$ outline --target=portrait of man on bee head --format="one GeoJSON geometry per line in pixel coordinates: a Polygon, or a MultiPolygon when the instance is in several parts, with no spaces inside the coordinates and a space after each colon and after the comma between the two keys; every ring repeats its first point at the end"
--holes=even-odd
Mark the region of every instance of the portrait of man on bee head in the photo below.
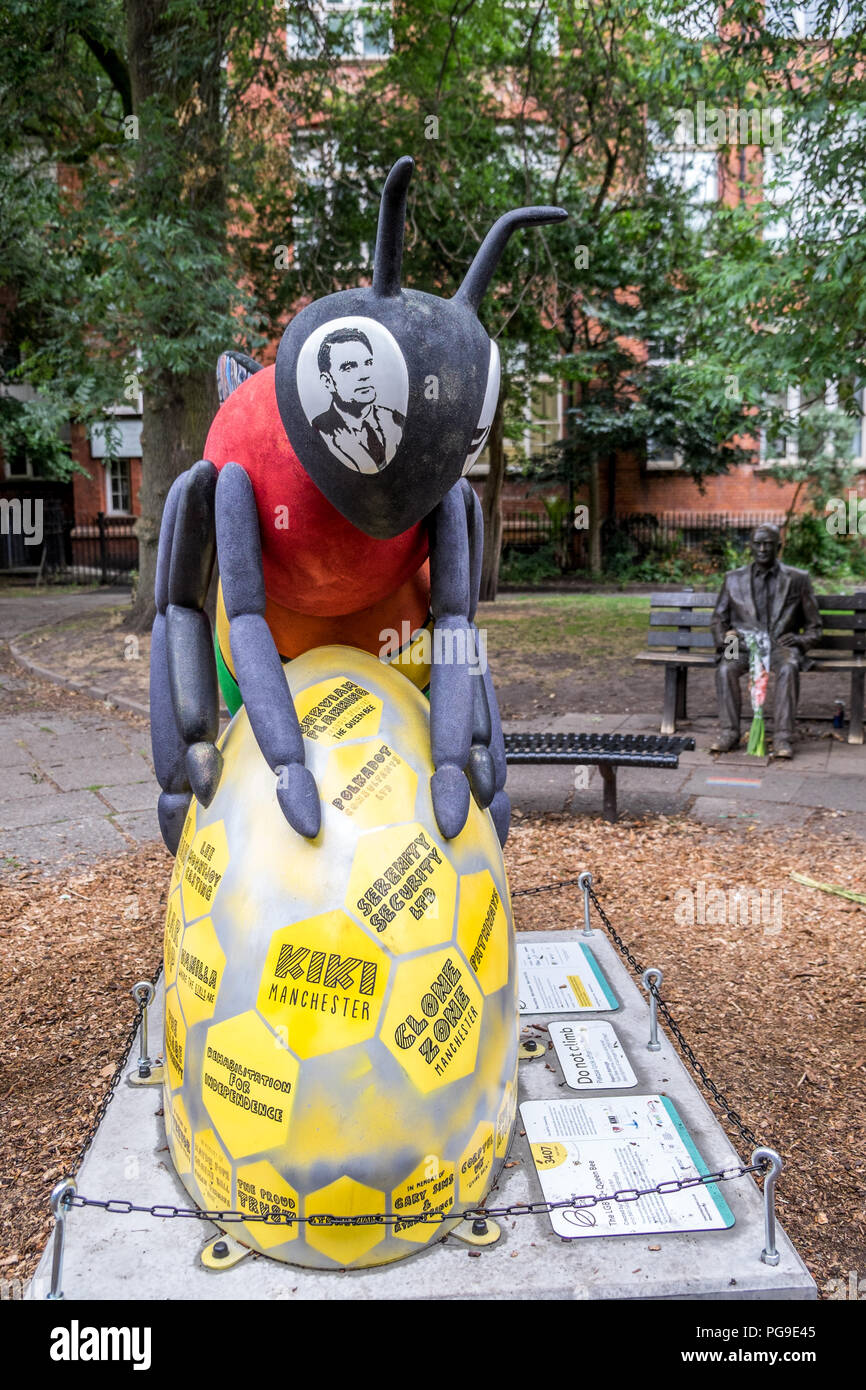
{"type": "Polygon", "coordinates": [[[329,407],[310,421],[332,454],[353,470],[363,473],[379,473],[392,461],[402,437],[406,415],[382,402],[374,352],[368,335],[359,328],[343,327],[327,333],[318,346],[317,361],[320,383],[330,396],[329,407]]]}

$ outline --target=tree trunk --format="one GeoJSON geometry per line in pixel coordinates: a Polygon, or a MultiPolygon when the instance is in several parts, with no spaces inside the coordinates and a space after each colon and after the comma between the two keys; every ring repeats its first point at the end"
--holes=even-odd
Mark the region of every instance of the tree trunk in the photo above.
{"type": "Polygon", "coordinates": [[[597,455],[592,455],[589,472],[589,568],[593,575],[600,574],[602,567],[602,519],[600,501],[599,461],[597,455]]]}
{"type": "MultiPolygon", "coordinates": [[[[224,247],[224,238],[214,229],[225,225],[224,121],[221,107],[223,38],[218,11],[205,8],[203,23],[208,26],[200,38],[200,63],[177,64],[165,43],[173,22],[171,0],[125,0],[127,39],[133,111],[140,120],[136,151],[135,188],[137,213],[142,221],[180,209],[184,218],[200,228],[200,235],[224,247]]],[[[175,478],[201,457],[208,429],[218,406],[214,362],[207,361],[191,372],[162,371],[156,380],[146,379],[143,395],[141,514],[137,526],[139,549],[139,579],[127,625],[137,632],[151,627],[155,610],[153,589],[159,532],[166,496],[175,478]]],[[[155,321],[142,327],[155,338],[170,336],[172,325],[155,321]]]]}
{"type": "Polygon", "coordinates": [[[201,458],[207,433],[218,405],[214,370],[183,377],[168,374],[158,391],[147,393],[144,398],[142,443],[143,463],[140,495],[141,513],[136,527],[139,551],[139,576],[132,609],[126,625],[138,632],[149,630],[154,618],[154,582],[160,524],[166,497],[175,478],[201,458]]]}
{"type": "Polygon", "coordinates": [[[505,462],[503,420],[503,397],[501,393],[488,438],[489,469],[482,498],[482,512],[484,527],[484,539],[480,595],[481,601],[494,601],[497,594],[502,535],[501,497],[505,474],[505,462]]]}

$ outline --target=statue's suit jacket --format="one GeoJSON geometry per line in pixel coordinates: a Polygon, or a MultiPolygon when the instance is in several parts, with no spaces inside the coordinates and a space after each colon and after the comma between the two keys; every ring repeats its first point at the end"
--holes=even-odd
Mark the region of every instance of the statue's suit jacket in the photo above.
{"type": "MultiPolygon", "coordinates": [[[[819,644],[823,633],[823,626],[817,602],[808,572],[778,562],[769,626],[770,641],[774,644],[786,633],[796,633],[801,639],[801,665],[806,670],[810,664],[805,650],[819,644]]],[[[725,633],[730,629],[759,628],[752,583],[753,565],[748,565],[727,573],[713,613],[712,630],[717,649],[723,648],[725,633]]]]}

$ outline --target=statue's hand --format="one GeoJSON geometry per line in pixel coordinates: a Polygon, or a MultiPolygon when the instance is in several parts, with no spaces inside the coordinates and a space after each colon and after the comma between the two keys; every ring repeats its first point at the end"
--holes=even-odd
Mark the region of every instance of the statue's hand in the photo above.
{"type": "Polygon", "coordinates": [[[801,646],[801,639],[797,634],[791,633],[786,633],[777,640],[781,646],[798,648],[801,646]]]}

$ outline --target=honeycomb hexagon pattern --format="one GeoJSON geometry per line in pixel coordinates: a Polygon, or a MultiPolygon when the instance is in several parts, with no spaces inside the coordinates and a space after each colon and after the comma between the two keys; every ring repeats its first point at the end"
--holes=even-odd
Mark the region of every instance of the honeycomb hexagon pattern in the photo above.
{"type": "Polygon", "coordinates": [[[518,1028],[516,964],[510,901],[502,855],[490,815],[472,802],[464,831],[448,842],[432,814],[429,707],[416,688],[393,667],[355,648],[326,646],[299,657],[286,667],[304,738],[305,758],[320,791],[323,828],[310,842],[292,831],[279,809],[273,773],[261,755],[242,707],[219,742],[224,760],[220,784],[209,807],[192,802],[169,886],[164,938],[166,971],[165,1124],[170,1154],[181,1181],[202,1210],[243,1212],[245,1220],[223,1224],[233,1237],[270,1258],[324,1270],[373,1265],[412,1256],[452,1228],[463,1209],[479,1207],[505,1159],[515,1118],[518,1028]],[[327,1224],[327,1216],[358,1218],[355,1225],[327,1224]]]}

